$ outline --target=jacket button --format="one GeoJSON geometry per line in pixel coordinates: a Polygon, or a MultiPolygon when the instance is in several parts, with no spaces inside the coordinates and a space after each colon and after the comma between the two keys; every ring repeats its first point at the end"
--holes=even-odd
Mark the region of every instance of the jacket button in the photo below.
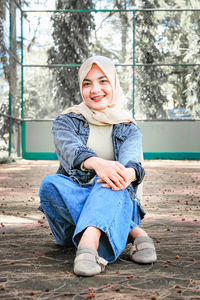
{"type": "Polygon", "coordinates": [[[86,124],[85,122],[84,127],[87,128],[88,126],[87,122],[86,124]]]}

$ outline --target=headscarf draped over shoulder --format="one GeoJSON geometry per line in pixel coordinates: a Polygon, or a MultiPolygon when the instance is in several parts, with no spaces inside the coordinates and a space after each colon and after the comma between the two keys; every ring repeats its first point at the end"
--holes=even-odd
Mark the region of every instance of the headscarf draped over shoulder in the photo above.
{"type": "Polygon", "coordinates": [[[81,66],[78,73],[79,83],[81,94],[83,101],[81,104],[70,107],[63,111],[62,114],[67,114],[71,112],[78,114],[82,114],[86,119],[89,123],[102,126],[108,124],[115,124],[127,122],[131,122],[136,123],[132,117],[129,113],[122,110],[122,104],[124,100],[124,96],[122,90],[120,86],[119,79],[115,67],[113,63],[109,58],[102,56],[92,56],[85,61],[81,66]],[[90,70],[93,64],[97,64],[104,73],[110,82],[113,92],[113,96],[112,103],[106,108],[102,110],[96,110],[92,109],[85,104],[84,99],[82,93],[82,85],[83,81],[90,70]]]}

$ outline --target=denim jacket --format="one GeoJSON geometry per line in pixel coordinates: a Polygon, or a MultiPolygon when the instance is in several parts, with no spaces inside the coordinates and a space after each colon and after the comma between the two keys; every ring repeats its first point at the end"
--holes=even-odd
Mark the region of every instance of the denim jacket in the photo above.
{"type": "MultiPolygon", "coordinates": [[[[53,124],[52,132],[54,136],[55,150],[60,162],[60,165],[57,173],[71,177],[73,180],[81,185],[87,184],[96,174],[94,170],[81,170],[81,163],[89,157],[98,156],[92,149],[87,147],[87,143],[89,135],[89,123],[82,115],[78,115],[74,113],[70,113],[65,115],[59,115],[56,119],[53,124]]],[[[136,173],[136,180],[131,183],[127,189],[132,199],[138,202],[141,209],[141,215],[144,216],[144,211],[140,204],[140,200],[136,195],[137,187],[142,181],[145,173],[144,169],[139,161],[139,157],[142,152],[142,135],[140,129],[134,124],[128,121],[127,123],[114,124],[112,135],[115,160],[119,162],[126,167],[131,167],[135,169],[136,173]]]]}

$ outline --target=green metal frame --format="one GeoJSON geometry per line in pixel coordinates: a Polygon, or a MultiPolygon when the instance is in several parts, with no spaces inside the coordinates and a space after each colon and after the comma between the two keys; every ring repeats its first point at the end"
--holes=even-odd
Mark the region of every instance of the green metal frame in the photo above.
{"type": "Polygon", "coordinates": [[[23,63],[23,14],[21,10],[21,117],[23,120],[23,103],[24,87],[24,82],[23,77],[24,79],[24,75],[23,70],[24,72],[23,63]]]}
{"type": "MultiPolygon", "coordinates": [[[[157,152],[153,153],[149,152],[145,152],[144,155],[144,160],[158,160],[156,159],[165,160],[200,160],[200,153],[186,152],[157,152]]],[[[29,160],[58,160],[56,153],[42,152],[23,152],[23,158],[29,160]]]]}
{"type": "MultiPolygon", "coordinates": [[[[9,50],[11,54],[12,50],[12,38],[13,40],[12,32],[12,28],[13,24],[12,19],[12,15],[13,14],[9,13],[9,20],[10,24],[9,31],[9,50]]],[[[12,140],[11,142],[12,132],[12,118],[10,118],[9,121],[9,157],[11,154],[11,148],[12,140]]],[[[9,116],[12,116],[12,96],[10,88],[9,91],[9,116]]]]}
{"type": "Polygon", "coordinates": [[[148,152],[144,152],[144,159],[157,159],[180,160],[200,160],[200,152],[153,152],[155,153],[148,152]]]}
{"type": "Polygon", "coordinates": [[[55,152],[27,152],[26,149],[26,121],[23,121],[22,124],[22,149],[23,157],[24,159],[33,160],[57,160],[58,158],[55,152]]]}
{"type": "MultiPolygon", "coordinates": [[[[120,66],[132,66],[133,70],[133,90],[132,94],[133,112],[133,117],[134,115],[135,79],[134,72],[135,74],[135,67],[146,66],[195,66],[200,64],[165,64],[161,63],[155,64],[136,64],[135,61],[135,13],[138,12],[166,11],[170,12],[195,11],[200,11],[200,9],[136,9],[91,9],[78,9],[56,10],[22,10],[17,4],[15,0],[14,0],[17,6],[21,12],[21,63],[20,61],[21,69],[21,117],[23,121],[24,115],[23,105],[24,83],[24,68],[27,67],[76,67],[80,65],[76,64],[67,64],[45,65],[29,65],[23,63],[23,22],[24,14],[32,13],[61,12],[67,13],[69,12],[73,13],[90,12],[98,13],[99,12],[129,12],[133,14],[133,59],[132,64],[117,64],[120,66]]],[[[152,153],[144,153],[144,158],[147,159],[200,159],[200,152],[196,153],[190,152],[173,153],[175,152],[170,153],[164,152],[152,153]]],[[[57,155],[54,153],[44,153],[26,152],[26,121],[22,122],[22,157],[26,159],[57,159],[57,155]]],[[[12,120],[10,117],[9,124],[10,124],[9,131],[9,153],[11,153],[11,134],[12,120]]],[[[12,47],[12,16],[10,16],[10,47],[12,47]]],[[[12,116],[12,96],[10,93],[9,98],[9,115],[12,116]]],[[[12,51],[12,48],[9,50],[12,51]]]]}

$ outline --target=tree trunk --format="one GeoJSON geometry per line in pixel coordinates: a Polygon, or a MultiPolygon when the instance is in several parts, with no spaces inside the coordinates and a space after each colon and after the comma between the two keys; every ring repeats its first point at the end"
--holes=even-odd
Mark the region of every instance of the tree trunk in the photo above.
{"type": "Polygon", "coordinates": [[[14,2],[12,1],[10,1],[10,6],[9,8],[11,20],[10,26],[11,26],[10,48],[9,59],[9,82],[10,94],[12,98],[12,113],[15,117],[16,116],[16,112],[15,110],[17,98],[16,99],[17,91],[16,89],[17,85],[17,71],[16,60],[17,56],[16,45],[16,6],[14,2]]]}

